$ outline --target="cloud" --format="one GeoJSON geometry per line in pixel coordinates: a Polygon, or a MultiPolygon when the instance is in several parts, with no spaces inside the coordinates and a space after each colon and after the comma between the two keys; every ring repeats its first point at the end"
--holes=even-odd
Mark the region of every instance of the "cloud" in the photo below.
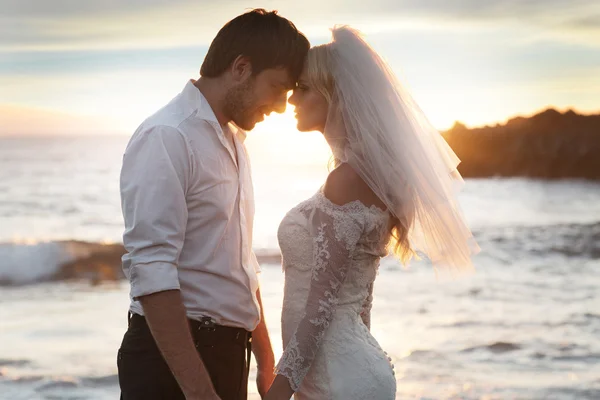
{"type": "MultiPolygon", "coordinates": [[[[352,2],[336,0],[327,2],[308,0],[302,2],[288,1],[266,0],[259,5],[265,8],[296,12],[302,10],[304,16],[317,17],[331,11],[339,14],[354,13],[366,14],[379,13],[401,13],[463,17],[523,17],[530,18],[539,15],[569,12],[584,13],[592,9],[598,10],[595,0],[514,0],[492,1],[470,0],[375,0],[367,2],[352,2]],[[311,7],[320,4],[319,8],[311,7]]],[[[143,13],[149,10],[158,10],[168,8],[184,8],[210,14],[216,11],[224,11],[233,7],[241,10],[251,8],[257,4],[245,1],[183,0],[116,0],[94,1],[68,0],[0,0],[3,15],[9,18],[63,18],[97,16],[110,16],[143,13]]]]}
{"type": "MultiPolygon", "coordinates": [[[[47,0],[0,0],[0,51],[8,52],[23,51],[92,50],[143,48],[157,48],[181,46],[206,45],[225,22],[254,5],[244,1],[156,0],[107,0],[103,1],[47,0]]],[[[337,23],[347,23],[375,29],[449,29],[475,25],[481,27],[502,24],[527,26],[538,31],[539,35],[551,37],[560,40],[600,43],[600,2],[593,0],[548,0],[544,1],[520,0],[487,1],[475,0],[376,0],[365,2],[351,2],[336,0],[325,2],[321,0],[283,1],[266,0],[260,5],[268,9],[278,9],[282,15],[291,19],[311,36],[328,35],[327,28],[337,23]]]]}
{"type": "Polygon", "coordinates": [[[4,15],[10,18],[16,18],[23,17],[39,19],[47,18],[70,17],[83,17],[91,15],[111,15],[136,12],[146,9],[151,9],[170,4],[173,5],[189,3],[198,3],[205,4],[209,3],[208,1],[166,0],[117,0],[95,1],[67,0],[54,0],[50,1],[42,0],[2,0],[0,3],[4,15]]]}
{"type": "Polygon", "coordinates": [[[78,12],[65,8],[64,14],[58,14],[56,10],[45,13],[41,10],[36,10],[30,15],[19,9],[0,15],[0,50],[9,51],[61,51],[84,50],[112,50],[117,49],[170,47],[177,45],[197,44],[216,31],[227,19],[220,20],[214,15],[201,15],[196,18],[190,14],[190,10],[175,2],[172,6],[141,7],[130,11],[126,8],[116,8],[102,9],[98,12],[85,11],[75,8],[78,12]]]}
{"type": "MultiPolygon", "coordinates": [[[[267,9],[277,9],[306,33],[314,45],[329,40],[328,28],[339,22],[353,25],[369,34],[369,40],[388,60],[399,74],[412,88],[425,109],[430,110],[440,128],[456,118],[472,123],[491,121],[525,109],[534,109],[545,103],[570,104],[587,109],[597,108],[600,31],[600,2],[595,0],[499,1],[465,0],[373,0],[366,2],[350,2],[346,0],[321,0],[285,1],[263,0],[259,5],[267,9]],[[465,98],[457,102],[457,94],[465,98]]],[[[222,25],[254,4],[238,0],[223,1],[181,0],[111,0],[93,1],[41,0],[0,0],[0,102],[50,108],[67,113],[114,116],[114,126],[130,128],[169,99],[185,79],[196,76],[208,44],[222,25]]]]}
{"type": "Polygon", "coordinates": [[[208,46],[196,46],[194,47],[178,47],[166,49],[143,49],[79,51],[80,50],[50,52],[21,51],[8,54],[0,52],[0,77],[4,75],[17,76],[70,76],[74,74],[89,73],[109,74],[118,71],[134,71],[184,69],[198,70],[207,51],[208,46]]]}

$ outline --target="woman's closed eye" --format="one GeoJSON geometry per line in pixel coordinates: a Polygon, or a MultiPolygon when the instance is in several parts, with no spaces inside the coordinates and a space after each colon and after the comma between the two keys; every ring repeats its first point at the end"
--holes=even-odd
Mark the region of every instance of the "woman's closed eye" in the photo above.
{"type": "Polygon", "coordinates": [[[297,90],[301,92],[304,92],[309,90],[309,87],[307,85],[299,83],[296,87],[295,90],[297,90]]]}

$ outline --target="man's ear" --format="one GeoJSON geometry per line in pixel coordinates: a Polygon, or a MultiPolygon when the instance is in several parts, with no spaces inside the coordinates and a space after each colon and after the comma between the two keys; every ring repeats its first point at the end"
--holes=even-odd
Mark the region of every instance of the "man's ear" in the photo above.
{"type": "Polygon", "coordinates": [[[240,55],[233,61],[230,70],[233,80],[237,82],[241,82],[247,79],[252,73],[252,65],[250,60],[248,57],[240,55]]]}

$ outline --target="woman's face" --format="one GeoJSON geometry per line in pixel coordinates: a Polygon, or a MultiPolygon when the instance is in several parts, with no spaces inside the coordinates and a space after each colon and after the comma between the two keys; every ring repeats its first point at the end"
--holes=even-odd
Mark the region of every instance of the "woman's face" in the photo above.
{"type": "Polygon", "coordinates": [[[299,78],[297,87],[294,90],[292,96],[288,99],[289,103],[295,106],[295,111],[297,122],[297,129],[302,132],[311,131],[317,131],[324,132],[328,110],[328,103],[325,97],[310,85],[306,78],[307,74],[305,68],[299,78]]]}

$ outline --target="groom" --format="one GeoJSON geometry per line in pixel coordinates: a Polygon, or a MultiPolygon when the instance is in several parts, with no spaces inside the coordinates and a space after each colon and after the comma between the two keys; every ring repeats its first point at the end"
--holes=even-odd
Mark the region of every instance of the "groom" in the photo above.
{"type": "Polygon", "coordinates": [[[121,198],[125,225],[124,242],[127,252],[123,259],[123,268],[131,284],[131,301],[127,329],[118,353],[118,372],[122,400],[145,399],[216,399],[229,400],[246,399],[251,343],[258,367],[257,385],[261,396],[266,393],[274,377],[274,357],[264,320],[257,276],[258,264],[252,251],[253,193],[248,157],[243,142],[246,130],[250,130],[269,113],[285,111],[287,92],[294,88],[310,44],[291,22],[273,12],[257,9],[239,16],[227,23],[214,39],[203,62],[198,81],[190,80],[173,100],[142,123],[132,137],[124,154],[121,176],[121,198]]]}

